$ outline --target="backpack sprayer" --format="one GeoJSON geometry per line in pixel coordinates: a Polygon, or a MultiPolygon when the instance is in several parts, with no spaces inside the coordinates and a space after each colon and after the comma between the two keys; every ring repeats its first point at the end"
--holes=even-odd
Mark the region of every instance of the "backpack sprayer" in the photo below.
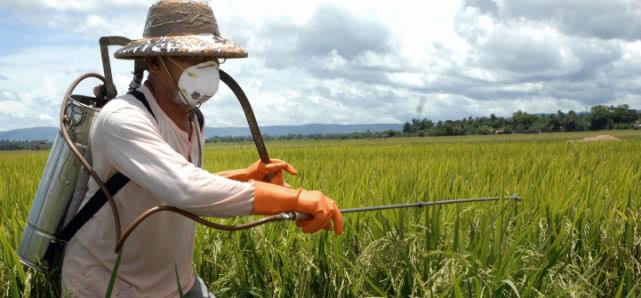
{"type": "MultiPolygon", "coordinates": [[[[125,241],[141,222],[153,214],[164,211],[180,214],[208,227],[226,231],[234,231],[247,229],[271,222],[287,220],[309,219],[310,215],[290,212],[269,216],[253,222],[234,226],[220,224],[209,221],[189,212],[170,206],[156,206],[144,212],[122,233],[118,211],[110,190],[92,168],[89,144],[89,132],[92,124],[101,108],[117,94],[112,78],[108,46],[128,44],[130,40],[123,37],[102,37],[100,43],[104,76],[96,73],[83,74],[72,83],[64,96],[60,116],[60,129],[55,139],[25,227],[18,251],[21,262],[34,269],[47,272],[60,263],[65,241],[61,239],[60,233],[76,214],[87,192],[87,184],[90,177],[95,180],[112,210],[117,240],[115,251],[120,252],[125,241]],[[102,94],[95,97],[72,94],[77,86],[87,78],[94,78],[103,82],[102,94]]],[[[261,160],[267,164],[270,160],[259,127],[248,99],[242,89],[230,75],[220,69],[220,80],[228,86],[237,98],[244,112],[255,144],[261,160]]],[[[507,197],[493,197],[435,201],[346,209],[341,210],[342,214],[391,209],[423,207],[439,205],[497,201],[502,199],[520,201],[518,194],[507,197]]],[[[141,85],[144,69],[144,61],[136,58],[134,68],[134,77],[129,88],[134,91],[141,85]]],[[[271,177],[266,177],[264,181],[269,181],[271,177]]]]}

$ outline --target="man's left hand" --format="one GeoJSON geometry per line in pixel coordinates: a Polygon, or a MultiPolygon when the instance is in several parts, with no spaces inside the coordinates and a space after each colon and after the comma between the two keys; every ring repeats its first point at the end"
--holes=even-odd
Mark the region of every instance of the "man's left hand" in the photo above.
{"type": "Polygon", "coordinates": [[[263,179],[269,174],[273,175],[270,180],[266,182],[283,186],[290,187],[290,185],[285,182],[283,176],[283,170],[284,170],[293,175],[297,175],[297,170],[288,163],[279,159],[270,159],[270,163],[266,164],[259,160],[255,162],[245,169],[232,170],[215,173],[218,175],[234,180],[248,182],[246,181],[253,180],[264,181],[263,179]]]}
{"type": "Polygon", "coordinates": [[[271,174],[273,175],[268,182],[287,187],[291,186],[285,182],[283,176],[283,170],[286,170],[289,174],[293,175],[297,175],[297,170],[292,166],[288,163],[279,159],[270,159],[270,163],[266,164],[259,160],[255,162],[246,169],[248,180],[252,179],[262,181],[267,175],[271,174]]]}

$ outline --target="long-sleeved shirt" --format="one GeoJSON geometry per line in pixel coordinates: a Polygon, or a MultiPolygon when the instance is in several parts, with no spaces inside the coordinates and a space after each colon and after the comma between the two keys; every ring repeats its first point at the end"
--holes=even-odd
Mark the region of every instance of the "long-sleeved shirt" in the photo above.
{"type": "MultiPolygon", "coordinates": [[[[158,104],[149,89],[143,86],[138,90],[145,95],[155,116],[151,115],[141,103],[131,95],[125,95],[112,100],[101,109],[91,129],[90,138],[92,167],[104,182],[115,173],[120,172],[131,179],[114,197],[123,229],[145,210],[158,205],[171,205],[202,216],[228,217],[250,214],[253,208],[253,184],[249,182],[238,182],[211,173],[198,167],[189,160],[196,162],[202,158],[198,141],[202,145],[205,139],[197,132],[198,126],[197,121],[193,121],[191,138],[170,119],[158,104]]],[[[153,215],[143,222],[131,235],[123,246],[123,253],[113,293],[113,297],[176,297],[178,293],[174,263],[177,267],[183,294],[192,287],[194,280],[192,261],[195,238],[195,224],[190,220],[174,213],[162,212],[153,215]]],[[[116,239],[112,211],[108,203],[104,205],[77,233],[67,245],[62,271],[63,294],[81,297],[104,296],[117,255],[114,251],[116,239]]],[[[85,202],[99,189],[96,183],[91,179],[85,202]]]]}

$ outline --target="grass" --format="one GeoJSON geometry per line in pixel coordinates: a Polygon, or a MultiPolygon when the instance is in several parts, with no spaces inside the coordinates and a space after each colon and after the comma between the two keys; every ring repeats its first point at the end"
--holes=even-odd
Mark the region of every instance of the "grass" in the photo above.
{"type": "MultiPolygon", "coordinates": [[[[213,292],[220,296],[338,297],[367,296],[478,296],[536,297],[541,296],[599,296],[636,297],[641,295],[641,186],[641,135],[634,131],[613,131],[607,133],[624,138],[623,142],[585,143],[567,142],[596,133],[566,133],[531,135],[484,136],[341,141],[269,142],[270,156],[285,159],[299,169],[299,176],[287,178],[291,185],[322,190],[344,208],[371,205],[468,197],[519,194],[525,199],[519,205],[511,202],[485,203],[345,215],[345,233],[340,237],[327,233],[303,235],[290,223],[278,223],[243,232],[230,233],[198,228],[194,267],[213,292]]],[[[26,294],[36,297],[53,296],[56,290],[45,277],[20,266],[15,252],[48,152],[0,152],[0,245],[0,296],[19,297],[26,294]]],[[[256,160],[257,156],[251,143],[208,145],[205,149],[205,168],[213,171],[243,167],[256,160]]],[[[227,223],[242,222],[248,218],[236,218],[227,223]]]]}

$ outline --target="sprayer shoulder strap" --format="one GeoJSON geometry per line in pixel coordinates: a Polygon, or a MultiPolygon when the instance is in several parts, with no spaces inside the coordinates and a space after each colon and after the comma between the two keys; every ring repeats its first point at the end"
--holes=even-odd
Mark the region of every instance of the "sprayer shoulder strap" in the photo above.
{"type": "MultiPolygon", "coordinates": [[[[98,212],[107,201],[104,191],[98,190],[62,230],[57,238],[63,241],[68,242],[85,223],[98,212]]],[[[130,181],[129,178],[118,172],[105,183],[106,188],[113,197],[120,189],[130,181]]]]}
{"type": "MultiPolygon", "coordinates": [[[[78,212],[66,226],[62,229],[57,238],[60,240],[67,242],[73,237],[82,226],[98,212],[107,201],[104,191],[98,190],[78,212]]],[[[118,171],[104,184],[113,198],[130,180],[130,179],[118,171]]],[[[149,104],[144,95],[138,91],[133,91],[129,93],[144,104],[145,107],[152,116],[156,118],[149,104]]]]}
{"type": "Polygon", "coordinates": [[[145,96],[142,92],[135,90],[131,91],[128,93],[133,96],[142,103],[151,115],[157,120],[155,115],[152,110],[150,105],[145,96]]]}

